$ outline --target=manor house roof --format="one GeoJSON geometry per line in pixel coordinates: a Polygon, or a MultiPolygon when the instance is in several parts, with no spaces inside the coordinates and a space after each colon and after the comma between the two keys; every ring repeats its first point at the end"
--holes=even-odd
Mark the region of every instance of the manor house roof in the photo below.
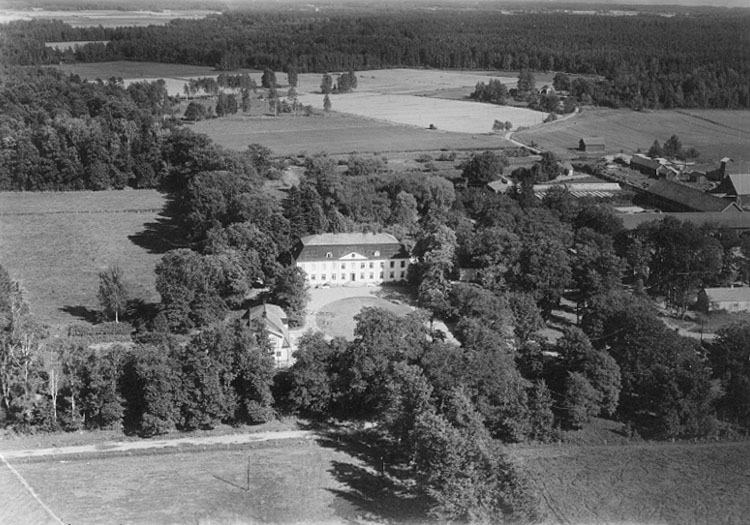
{"type": "Polygon", "coordinates": [[[296,261],[314,261],[330,259],[336,260],[353,253],[357,254],[358,258],[375,259],[409,258],[408,253],[403,245],[392,235],[384,233],[327,233],[301,237],[294,251],[294,257],[296,261]]]}

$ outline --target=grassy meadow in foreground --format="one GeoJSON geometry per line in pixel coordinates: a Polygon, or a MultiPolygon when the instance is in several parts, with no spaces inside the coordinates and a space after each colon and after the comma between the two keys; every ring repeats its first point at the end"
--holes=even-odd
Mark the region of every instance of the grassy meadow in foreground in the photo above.
{"type": "Polygon", "coordinates": [[[373,470],[346,451],[312,441],[279,443],[278,447],[223,451],[205,451],[19,464],[15,466],[50,508],[66,522],[82,525],[115,522],[123,524],[225,523],[353,523],[360,515],[382,520],[404,516],[413,524],[411,500],[390,494],[384,498],[387,483],[373,470]]]}
{"type": "Polygon", "coordinates": [[[678,524],[687,525],[710,524],[745,524],[750,513],[750,442],[700,444],[647,444],[588,446],[552,446],[521,448],[510,453],[531,473],[534,485],[540,494],[546,524],[678,524]]]}

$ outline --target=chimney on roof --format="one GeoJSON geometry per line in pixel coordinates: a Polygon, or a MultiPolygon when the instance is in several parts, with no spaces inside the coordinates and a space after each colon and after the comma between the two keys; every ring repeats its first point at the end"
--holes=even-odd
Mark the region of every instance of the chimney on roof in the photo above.
{"type": "Polygon", "coordinates": [[[720,164],[720,180],[723,180],[726,176],[727,175],[726,171],[726,167],[729,162],[733,162],[733,158],[725,157],[721,159],[720,164]]]}

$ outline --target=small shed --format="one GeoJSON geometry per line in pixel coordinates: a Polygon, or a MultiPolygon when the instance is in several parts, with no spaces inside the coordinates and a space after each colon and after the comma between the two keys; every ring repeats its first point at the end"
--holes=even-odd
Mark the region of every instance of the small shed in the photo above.
{"type": "Polygon", "coordinates": [[[586,152],[604,152],[606,147],[606,143],[602,137],[586,137],[579,140],[579,150],[586,152]]]}
{"type": "Polygon", "coordinates": [[[698,293],[697,308],[707,313],[710,312],[723,310],[729,312],[741,312],[750,311],[750,287],[719,287],[717,288],[704,288],[698,293]]]}

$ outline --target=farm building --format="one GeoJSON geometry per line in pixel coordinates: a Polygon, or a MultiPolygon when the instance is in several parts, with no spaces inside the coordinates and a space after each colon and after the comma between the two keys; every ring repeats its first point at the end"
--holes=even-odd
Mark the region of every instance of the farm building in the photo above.
{"type": "Polygon", "coordinates": [[[604,182],[565,182],[563,183],[555,183],[535,185],[533,189],[536,197],[541,199],[552,187],[560,187],[564,188],[573,196],[577,198],[589,197],[600,198],[604,198],[611,197],[622,190],[618,183],[604,182]]]}
{"type": "Polygon", "coordinates": [[[726,197],[733,198],[741,207],[750,206],[750,174],[730,174],[725,177],[716,189],[714,193],[720,193],[726,195],[726,197]]]}
{"type": "Polygon", "coordinates": [[[540,95],[548,95],[553,94],[556,92],[553,86],[545,85],[543,87],[538,89],[537,92],[540,95]]]}
{"type": "Polygon", "coordinates": [[[681,212],[708,212],[741,213],[742,209],[735,203],[715,196],[679,183],[662,179],[654,182],[646,188],[641,189],[648,203],[664,211],[681,212]]]}
{"type": "Polygon", "coordinates": [[[396,282],[406,280],[410,257],[404,246],[393,235],[382,233],[344,233],[336,234],[328,233],[308,236],[301,238],[295,247],[293,254],[296,266],[305,271],[307,282],[311,285],[327,284],[332,285],[343,285],[351,283],[369,283],[396,282]]]}
{"type": "Polygon", "coordinates": [[[695,212],[681,212],[665,213],[646,212],[642,213],[620,214],[624,227],[629,230],[636,229],[639,225],[655,221],[660,221],[668,217],[672,217],[680,221],[689,222],[697,226],[710,225],[720,228],[730,229],[740,232],[750,231],[750,213],[695,212]]]}
{"type": "Polygon", "coordinates": [[[487,183],[487,187],[495,193],[498,194],[503,194],[515,187],[515,182],[512,180],[502,176],[496,180],[487,183]]]}
{"type": "Polygon", "coordinates": [[[589,137],[587,138],[581,138],[579,141],[579,150],[586,152],[604,152],[606,147],[606,143],[602,137],[589,137]]]}
{"type": "Polygon", "coordinates": [[[704,288],[698,293],[697,308],[705,312],[710,312],[722,310],[729,312],[739,312],[750,311],[750,287],[736,287],[732,288],[722,287],[720,288],[704,288]]]}
{"type": "Polygon", "coordinates": [[[264,304],[250,308],[242,318],[245,323],[249,324],[255,321],[261,321],[264,325],[273,350],[275,363],[277,368],[284,368],[290,366],[293,362],[292,354],[294,350],[288,331],[288,319],[286,314],[280,306],[272,304],[264,304]]]}
{"type": "Polygon", "coordinates": [[[656,178],[662,166],[658,161],[641,155],[633,155],[630,161],[630,168],[637,170],[645,175],[656,178]]]}

